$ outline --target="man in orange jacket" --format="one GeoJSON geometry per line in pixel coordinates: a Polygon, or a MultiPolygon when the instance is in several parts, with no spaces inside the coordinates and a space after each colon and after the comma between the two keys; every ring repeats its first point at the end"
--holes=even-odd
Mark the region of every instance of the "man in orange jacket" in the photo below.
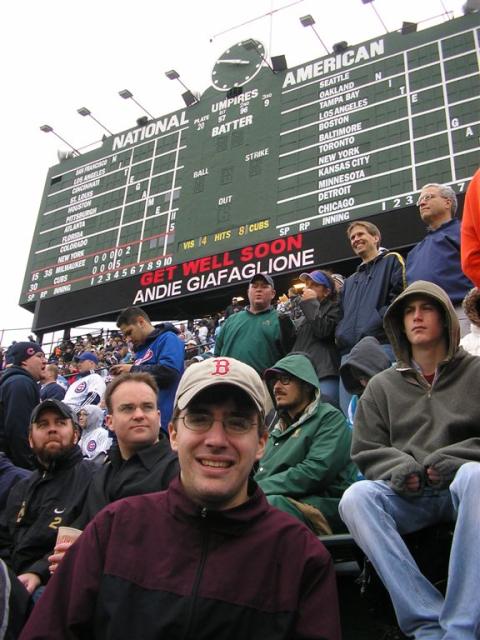
{"type": "Polygon", "coordinates": [[[476,172],[467,190],[464,204],[463,217],[461,229],[461,264],[464,274],[474,283],[476,287],[480,287],[480,168],[476,172]]]}

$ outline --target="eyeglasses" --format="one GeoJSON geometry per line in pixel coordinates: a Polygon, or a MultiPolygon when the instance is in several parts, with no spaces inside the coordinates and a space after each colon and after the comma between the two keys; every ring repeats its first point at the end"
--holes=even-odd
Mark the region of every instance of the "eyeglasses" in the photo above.
{"type": "Polygon", "coordinates": [[[418,206],[423,202],[427,202],[434,198],[439,197],[445,198],[446,197],[436,194],[426,193],[428,194],[421,195],[418,199],[416,203],[417,207],[418,206]]]}
{"type": "MultiPolygon", "coordinates": [[[[216,419],[210,414],[206,413],[188,413],[183,416],[178,417],[183,420],[185,426],[192,431],[199,433],[205,433],[211,428],[216,419]]],[[[231,415],[226,417],[221,421],[225,432],[231,435],[243,435],[249,432],[257,424],[246,417],[242,416],[231,415]]]]}
{"type": "Polygon", "coordinates": [[[278,381],[283,385],[288,385],[290,384],[292,380],[292,376],[288,374],[279,374],[271,378],[271,382],[272,386],[278,381]]]}

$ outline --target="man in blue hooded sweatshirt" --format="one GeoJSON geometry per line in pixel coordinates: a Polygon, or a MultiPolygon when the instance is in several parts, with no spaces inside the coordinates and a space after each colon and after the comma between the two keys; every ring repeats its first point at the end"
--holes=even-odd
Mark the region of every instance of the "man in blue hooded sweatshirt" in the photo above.
{"type": "Polygon", "coordinates": [[[168,425],[171,419],[175,394],[180,379],[184,369],[184,343],[178,336],[173,325],[169,323],[162,323],[156,327],[153,326],[148,315],[139,307],[130,307],[121,312],[117,319],[117,325],[126,339],[132,342],[135,350],[135,359],[133,364],[122,364],[114,365],[110,370],[111,374],[116,375],[129,372],[144,371],[151,374],[155,379],[159,388],[158,405],[161,416],[161,428],[168,434],[168,425]]]}

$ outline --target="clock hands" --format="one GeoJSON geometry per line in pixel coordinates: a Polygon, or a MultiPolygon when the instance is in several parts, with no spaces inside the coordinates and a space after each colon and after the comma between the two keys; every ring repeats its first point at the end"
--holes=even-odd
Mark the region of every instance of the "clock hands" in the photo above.
{"type": "Polygon", "coordinates": [[[242,65],[246,65],[250,64],[250,61],[246,60],[238,59],[219,59],[216,64],[220,63],[229,64],[242,65]]]}

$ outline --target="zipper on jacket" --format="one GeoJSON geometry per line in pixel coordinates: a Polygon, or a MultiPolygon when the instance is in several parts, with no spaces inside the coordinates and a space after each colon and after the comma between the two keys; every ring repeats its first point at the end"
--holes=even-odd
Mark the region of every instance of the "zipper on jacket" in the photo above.
{"type": "MultiPolygon", "coordinates": [[[[199,587],[203,574],[207,556],[209,539],[209,534],[207,529],[202,527],[203,531],[202,532],[201,553],[200,560],[195,577],[191,595],[192,599],[189,612],[184,638],[188,639],[190,636],[191,627],[194,616],[199,587]]],[[[199,514],[203,521],[207,518],[207,510],[204,506],[199,514]]]]}

